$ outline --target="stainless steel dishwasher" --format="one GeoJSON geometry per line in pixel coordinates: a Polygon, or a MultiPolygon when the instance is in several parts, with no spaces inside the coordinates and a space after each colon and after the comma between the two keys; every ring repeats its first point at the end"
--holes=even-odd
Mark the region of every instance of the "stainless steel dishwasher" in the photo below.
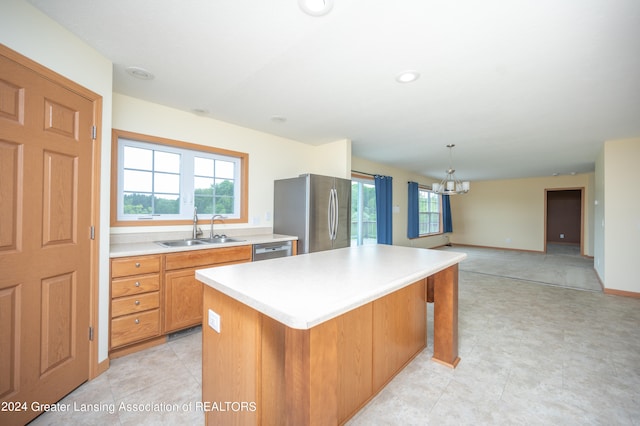
{"type": "Polygon", "coordinates": [[[291,256],[292,254],[292,241],[285,241],[283,242],[277,242],[257,244],[253,244],[253,261],[263,260],[291,256]]]}

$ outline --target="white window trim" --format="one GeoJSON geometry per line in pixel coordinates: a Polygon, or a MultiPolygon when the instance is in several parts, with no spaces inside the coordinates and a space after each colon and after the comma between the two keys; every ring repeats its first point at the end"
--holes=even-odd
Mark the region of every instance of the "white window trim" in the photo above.
{"type": "MultiPolygon", "coordinates": [[[[438,198],[438,203],[439,207],[438,214],[439,217],[438,222],[438,231],[434,232],[424,233],[419,233],[417,237],[426,237],[436,235],[443,234],[442,209],[442,195],[436,193],[430,189],[426,187],[419,186],[419,191],[428,192],[432,194],[437,194],[438,198]]],[[[420,218],[420,211],[418,211],[418,215],[420,218]]]]}
{"type": "MultiPolygon", "coordinates": [[[[186,148],[182,148],[164,144],[135,140],[120,136],[117,139],[118,160],[117,169],[117,197],[116,216],[118,221],[156,221],[189,220],[193,219],[194,201],[194,157],[208,158],[234,162],[234,214],[224,214],[225,219],[241,219],[242,184],[242,158],[186,148]],[[124,146],[151,149],[181,154],[180,179],[180,193],[181,197],[180,214],[145,215],[139,214],[124,214],[124,146]]],[[[199,214],[198,219],[210,219],[212,214],[199,214]]]]}

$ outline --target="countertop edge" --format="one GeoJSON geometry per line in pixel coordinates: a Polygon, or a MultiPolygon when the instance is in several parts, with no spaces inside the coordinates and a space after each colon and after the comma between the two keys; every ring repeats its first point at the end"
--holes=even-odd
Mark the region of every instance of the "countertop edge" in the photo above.
{"type": "MultiPolygon", "coordinates": [[[[294,316],[272,306],[268,305],[246,293],[213,279],[208,273],[206,269],[196,271],[196,278],[212,288],[248,306],[257,311],[274,319],[291,328],[298,329],[309,329],[352,310],[392,293],[458,263],[467,257],[466,253],[446,252],[448,259],[429,266],[390,282],[386,285],[375,288],[370,292],[348,300],[341,300],[339,306],[329,309],[321,315],[310,317],[294,316]]],[[[210,272],[216,273],[212,269],[210,272]]]]}
{"type": "Polygon", "coordinates": [[[211,244],[186,247],[164,247],[152,241],[139,242],[133,243],[125,243],[111,244],[110,249],[109,258],[115,258],[133,256],[138,256],[192,251],[240,246],[250,245],[273,242],[295,241],[299,237],[277,234],[259,234],[255,235],[245,235],[233,237],[243,241],[232,242],[219,244],[211,244]]]}

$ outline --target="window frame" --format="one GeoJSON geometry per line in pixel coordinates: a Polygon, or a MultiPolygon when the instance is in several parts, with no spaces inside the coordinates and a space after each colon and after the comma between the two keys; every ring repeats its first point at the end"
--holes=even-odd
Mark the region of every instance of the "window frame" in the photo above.
{"type": "MultiPolygon", "coordinates": [[[[435,192],[430,188],[425,186],[419,185],[418,188],[419,193],[418,198],[420,201],[420,193],[423,192],[436,195],[438,198],[438,231],[425,233],[419,233],[418,238],[431,236],[443,234],[443,228],[442,195],[435,192]]],[[[420,202],[418,202],[418,218],[421,218],[423,214],[433,215],[436,212],[420,212],[420,202]]],[[[418,228],[420,231],[420,226],[418,228]]]]}
{"type": "MultiPolygon", "coordinates": [[[[122,176],[122,164],[120,164],[120,138],[139,144],[149,144],[159,147],[161,151],[164,147],[168,152],[175,151],[192,151],[196,157],[199,152],[205,157],[218,156],[235,159],[241,170],[237,173],[239,181],[239,200],[234,200],[239,204],[237,217],[225,218],[225,223],[248,223],[248,196],[249,154],[210,146],[197,144],[120,130],[113,128],[112,133],[111,184],[111,226],[116,227],[139,226],[164,226],[193,224],[192,216],[187,220],[186,215],[166,215],[162,218],[155,216],[134,219],[124,218],[119,218],[118,209],[123,189],[122,176]]],[[[180,171],[180,179],[194,179],[194,168],[190,167],[180,171]]],[[[198,214],[198,220],[205,222],[211,219],[212,214],[198,214]]],[[[191,196],[190,204],[194,205],[193,194],[191,196]]]]}

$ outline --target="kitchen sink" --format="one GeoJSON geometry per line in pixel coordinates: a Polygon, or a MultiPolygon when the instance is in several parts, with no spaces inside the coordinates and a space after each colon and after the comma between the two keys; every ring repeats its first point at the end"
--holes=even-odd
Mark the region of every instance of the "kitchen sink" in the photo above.
{"type": "Polygon", "coordinates": [[[156,243],[164,247],[170,248],[171,247],[186,247],[203,245],[216,244],[229,243],[236,242],[240,242],[245,241],[224,236],[218,236],[213,238],[199,239],[170,240],[168,241],[156,241],[156,243]]]}
{"type": "Polygon", "coordinates": [[[198,241],[202,241],[208,244],[219,244],[224,243],[241,242],[246,240],[242,240],[224,236],[218,236],[216,237],[210,238],[198,240],[198,241]]]}
{"type": "Polygon", "coordinates": [[[155,242],[164,247],[186,247],[208,244],[202,240],[196,239],[187,239],[185,240],[181,240],[159,241],[155,242]]]}

